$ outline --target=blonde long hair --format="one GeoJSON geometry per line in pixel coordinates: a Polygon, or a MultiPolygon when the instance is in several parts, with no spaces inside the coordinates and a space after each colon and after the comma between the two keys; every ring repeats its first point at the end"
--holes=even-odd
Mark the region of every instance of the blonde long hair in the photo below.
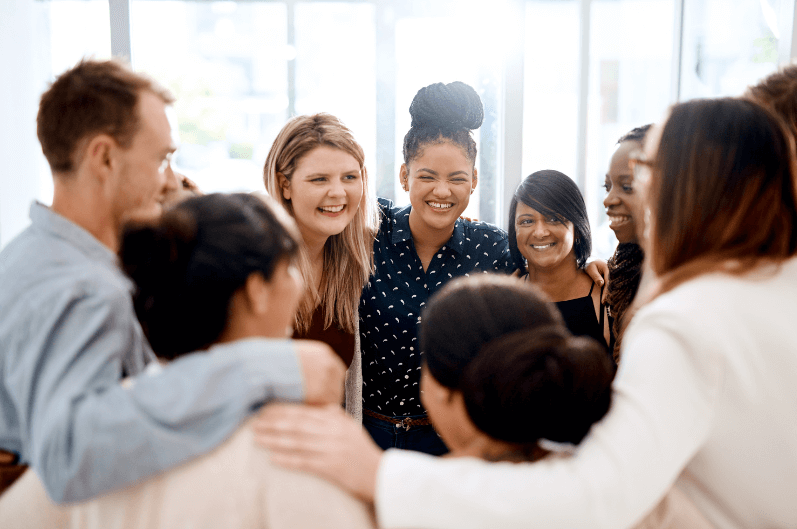
{"type": "Polygon", "coordinates": [[[296,329],[303,333],[309,328],[315,308],[320,304],[323,308],[325,329],[335,322],[345,331],[353,333],[356,327],[357,310],[362,290],[373,270],[373,243],[377,227],[377,209],[374,197],[370,194],[362,147],[356,142],[351,131],[337,117],[324,113],[295,117],[288,121],[276,138],[267,156],[264,168],[264,180],[267,191],[273,198],[281,203],[290,214],[294,215],[291,201],[284,198],[279,181],[279,173],[290,181],[300,159],[319,146],[327,146],[342,150],[356,159],[362,172],[363,194],[356,215],[342,233],[328,237],[324,247],[322,275],[318,289],[314,280],[311,264],[305,248],[301,252],[299,264],[307,289],[297,312],[296,329]]]}

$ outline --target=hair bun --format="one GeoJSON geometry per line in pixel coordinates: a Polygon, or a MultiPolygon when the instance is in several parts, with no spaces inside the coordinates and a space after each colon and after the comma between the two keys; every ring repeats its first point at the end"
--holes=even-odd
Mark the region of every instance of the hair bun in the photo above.
{"type": "Polygon", "coordinates": [[[484,112],[482,102],[475,90],[470,86],[462,82],[457,81],[448,84],[436,83],[420,89],[415,96],[410,106],[411,126],[416,127],[430,126],[450,130],[463,129],[472,130],[480,127],[484,118],[484,112]]]}

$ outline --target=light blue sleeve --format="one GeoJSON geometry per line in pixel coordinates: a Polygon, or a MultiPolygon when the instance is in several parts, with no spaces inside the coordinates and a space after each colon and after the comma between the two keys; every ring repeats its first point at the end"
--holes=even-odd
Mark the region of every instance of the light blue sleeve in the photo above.
{"type": "Polygon", "coordinates": [[[59,503],[84,500],[171,467],[212,449],[230,435],[252,410],[269,399],[302,400],[303,394],[300,365],[289,340],[248,340],[181,357],[156,374],[142,373],[124,388],[119,382],[123,358],[130,354],[143,355],[148,349],[128,298],[117,293],[101,295],[65,295],[40,311],[28,330],[18,334],[28,341],[6,360],[6,381],[19,412],[23,436],[27,436],[25,457],[40,476],[51,498],[59,503]]]}

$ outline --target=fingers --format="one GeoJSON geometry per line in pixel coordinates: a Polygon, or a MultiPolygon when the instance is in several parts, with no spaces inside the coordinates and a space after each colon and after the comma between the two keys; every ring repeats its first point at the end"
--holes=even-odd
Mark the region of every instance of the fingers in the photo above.
{"type": "Polygon", "coordinates": [[[272,404],[264,407],[252,425],[256,435],[273,436],[280,436],[294,438],[322,437],[331,430],[328,425],[328,419],[324,416],[322,408],[292,404],[272,404]]]}
{"type": "MultiPolygon", "coordinates": [[[[585,270],[592,280],[602,287],[609,283],[609,269],[605,261],[596,260],[589,263],[588,264],[585,270]]],[[[608,289],[604,289],[601,300],[602,303],[605,303],[608,295],[608,289]]]]}
{"type": "Polygon", "coordinates": [[[305,340],[298,340],[294,342],[305,385],[305,401],[309,404],[317,404],[342,403],[345,373],[345,365],[329,346],[320,342],[305,340]]]}
{"type": "Polygon", "coordinates": [[[294,469],[313,473],[340,485],[366,501],[372,501],[375,487],[377,469],[383,453],[359,423],[347,415],[337,403],[324,406],[312,406],[293,404],[272,404],[264,407],[253,422],[256,442],[270,451],[271,458],[276,464],[294,469]]]}

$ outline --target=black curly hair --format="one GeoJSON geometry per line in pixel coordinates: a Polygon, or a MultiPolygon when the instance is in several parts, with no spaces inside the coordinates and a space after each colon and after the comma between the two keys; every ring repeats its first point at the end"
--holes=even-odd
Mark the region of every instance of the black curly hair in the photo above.
{"type": "MultiPolygon", "coordinates": [[[[623,319],[637,293],[641,278],[644,253],[641,247],[636,243],[620,243],[617,247],[615,252],[608,262],[611,280],[608,286],[608,296],[607,300],[613,320],[612,329],[615,339],[613,354],[615,362],[619,363],[623,332],[628,322],[623,319]]],[[[653,124],[647,124],[633,129],[619,138],[617,142],[618,145],[629,141],[642,142],[653,124]]]]}
{"type": "Polygon", "coordinates": [[[654,125],[651,123],[633,129],[619,138],[617,142],[618,145],[625,142],[630,141],[642,142],[650,128],[654,125]]]}
{"type": "Polygon", "coordinates": [[[410,106],[411,128],[404,137],[403,148],[404,163],[408,164],[419,155],[424,145],[450,141],[463,149],[471,162],[475,163],[477,148],[470,131],[480,127],[484,118],[484,112],[482,102],[475,90],[467,84],[458,81],[447,84],[436,83],[420,89],[416,94],[410,106]]]}

